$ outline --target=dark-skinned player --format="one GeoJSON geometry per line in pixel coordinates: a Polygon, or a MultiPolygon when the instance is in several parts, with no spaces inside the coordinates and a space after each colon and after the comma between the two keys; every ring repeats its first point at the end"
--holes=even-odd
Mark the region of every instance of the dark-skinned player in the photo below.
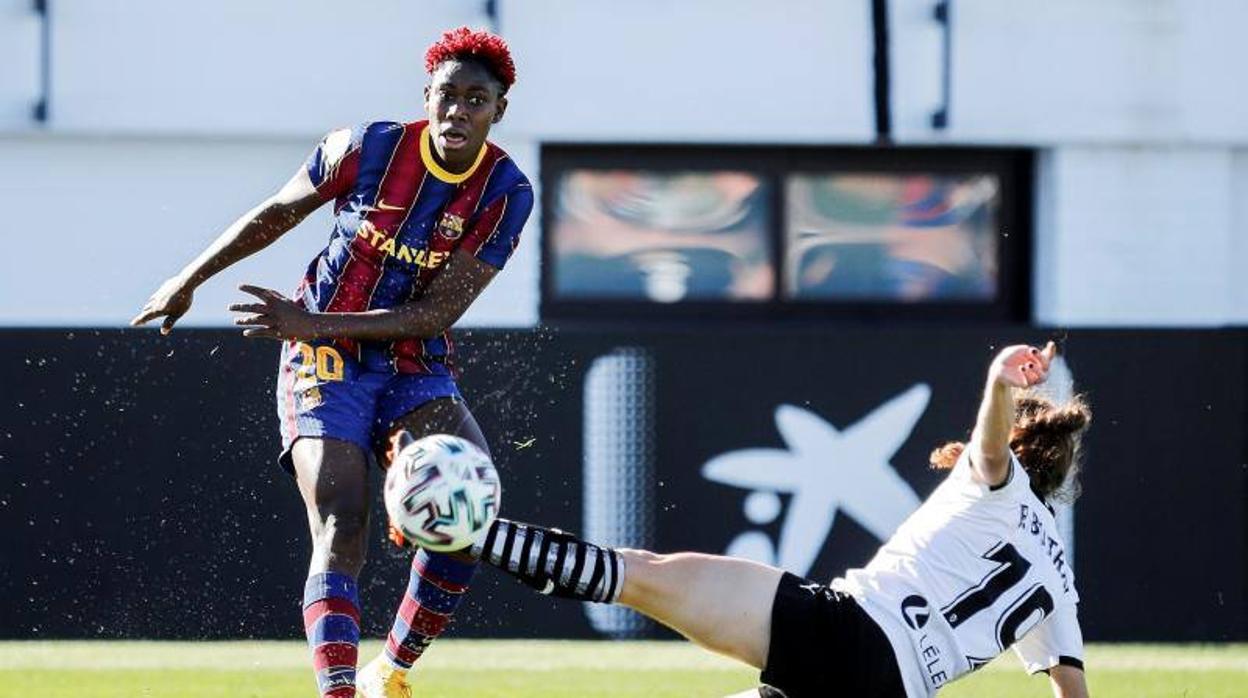
{"type": "MultiPolygon", "coordinates": [[[[387,463],[386,443],[401,429],[418,436],[435,433],[457,434],[488,450],[482,433],[457,389],[454,347],[448,331],[508,261],[534,203],[531,184],[505,152],[486,140],[491,127],[503,118],[516,72],[507,46],[498,36],[462,28],[444,34],[426,53],[425,108],[429,119],[406,123],[376,121],[329,133],[288,183],[228,227],[211,246],[155,292],[131,324],[138,325],[164,317],[161,333],[168,333],[190,306],[195,288],[215,274],[272,243],[316,209],[332,202],[336,222],[327,246],[316,255],[293,296],[250,285],[239,287],[256,299],[230,306],[245,336],[282,342],[276,394],[283,446],[279,461],[293,476],[306,505],[313,544],[302,611],[321,697],[350,698],[355,695],[359,631],[358,575],[364,562],[369,504],[367,470],[370,460],[387,463]]],[[[368,698],[410,696],[405,674],[450,621],[476,568],[469,556],[418,551],[384,653],[360,672],[358,688],[368,698]]]]}

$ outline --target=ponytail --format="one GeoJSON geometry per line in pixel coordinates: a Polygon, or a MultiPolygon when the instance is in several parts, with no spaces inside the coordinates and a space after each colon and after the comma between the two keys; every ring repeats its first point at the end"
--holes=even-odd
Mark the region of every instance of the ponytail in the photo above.
{"type": "MultiPolygon", "coordinates": [[[[1046,399],[1034,396],[1026,396],[1017,401],[1015,419],[1009,446],[1029,476],[1032,488],[1042,499],[1074,500],[1079,494],[1078,472],[1080,463],[1082,434],[1091,421],[1091,411],[1081,395],[1059,406],[1046,399]]],[[[952,469],[966,448],[963,442],[949,442],[932,451],[929,459],[933,468],[940,470],[952,469]]]]}

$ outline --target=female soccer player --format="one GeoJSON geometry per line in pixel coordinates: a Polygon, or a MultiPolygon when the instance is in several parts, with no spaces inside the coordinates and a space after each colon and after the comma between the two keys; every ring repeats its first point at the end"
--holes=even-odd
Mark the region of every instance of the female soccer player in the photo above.
{"type": "Polygon", "coordinates": [[[994,359],[970,443],[949,443],[932,453],[933,466],[951,471],[946,479],[867,564],[826,585],[801,579],[773,567],[738,559],[691,553],[660,555],[644,551],[605,549],[559,531],[499,519],[474,552],[491,564],[546,593],[580,600],[624,604],[677,630],[695,642],[761,669],[763,687],[742,696],[921,698],[934,695],[941,686],[980,667],[1013,645],[1029,672],[1047,671],[1057,698],[1084,698],[1087,694],[1082,665],[1082,637],[1076,614],[1078,597],[1049,502],[1071,488],[1081,437],[1091,415],[1080,399],[1061,406],[1029,396],[1015,402],[1014,390],[1043,383],[1056,348],[1050,342],[1043,351],[1029,346],[1009,346],[994,359]]]}
{"type": "MultiPolygon", "coordinates": [[[[449,329],[509,259],[533,204],[532,186],[505,152],[486,140],[492,125],[502,120],[516,70],[506,44],[498,36],[462,28],[444,34],[425,54],[431,81],[424,90],[428,121],[367,123],[328,134],[285,187],[230,225],[207,250],[157,290],[131,324],[139,325],[163,316],[162,333],[168,333],[191,304],[195,288],[221,270],[269,245],[321,205],[334,201],[335,225],[327,247],[315,256],[292,300],[270,289],[242,285],[257,301],[231,305],[245,336],[283,340],[276,398],[283,442],[280,462],[294,476],[307,508],[313,548],[303,604],[305,628],[322,697],[349,698],[355,696],[359,613],[356,579],[364,561],[368,515],[367,464],[372,454],[385,463],[384,446],[393,432],[458,434],[486,449],[484,438],[457,389],[449,329]]],[[[360,674],[360,689],[371,698],[409,696],[404,674],[448,624],[476,568],[471,557],[417,552],[408,585],[383,654],[360,674]]]]}

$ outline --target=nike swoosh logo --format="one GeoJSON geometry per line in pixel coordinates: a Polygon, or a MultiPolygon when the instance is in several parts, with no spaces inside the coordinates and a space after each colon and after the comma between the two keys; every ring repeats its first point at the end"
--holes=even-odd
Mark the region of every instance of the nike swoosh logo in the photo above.
{"type": "Polygon", "coordinates": [[[401,211],[406,210],[401,206],[392,206],[385,203],[383,198],[376,203],[376,209],[386,211],[401,211]]]}

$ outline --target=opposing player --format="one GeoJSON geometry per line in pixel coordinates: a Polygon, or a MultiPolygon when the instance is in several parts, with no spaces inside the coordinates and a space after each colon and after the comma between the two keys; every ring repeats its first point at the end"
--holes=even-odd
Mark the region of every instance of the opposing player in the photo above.
{"type": "Polygon", "coordinates": [[[1014,391],[1044,382],[1056,348],[1051,342],[1043,351],[1023,345],[1006,348],[993,361],[970,443],[949,443],[931,454],[934,467],[951,470],[945,480],[866,565],[827,585],[805,580],[775,568],[739,559],[691,553],[660,555],[644,551],[606,549],[559,531],[499,519],[474,552],[493,565],[546,593],[580,600],[624,604],[666,624],[697,643],[762,669],[763,688],[743,695],[917,698],[934,695],[941,686],[978,668],[1012,646],[1030,672],[1047,671],[1057,698],[1086,697],[1076,587],[1048,502],[1071,488],[1082,434],[1091,415],[1080,399],[1061,406],[1029,396],[1016,401],[1014,391]]]}
{"type": "MultiPolygon", "coordinates": [[[[368,515],[367,464],[372,456],[385,463],[384,446],[393,432],[458,434],[486,449],[485,439],[457,390],[452,340],[447,332],[508,260],[534,204],[531,185],[507,154],[486,139],[492,126],[503,118],[516,71],[506,44],[497,35],[461,28],[447,33],[427,51],[426,121],[367,123],[328,134],[283,189],[231,224],[205,252],[158,289],[132,323],[138,325],[163,317],[163,334],[189,309],[195,288],[217,272],[267,246],[324,203],[334,202],[335,224],[327,247],[315,256],[292,300],[265,288],[242,286],[257,301],[232,305],[246,336],[283,340],[277,394],[283,446],[280,462],[294,476],[306,505],[313,546],[303,604],[305,626],[321,696],[347,698],[355,696],[359,611],[356,580],[364,560],[368,515]]],[[[477,566],[471,557],[420,552],[414,558],[409,582],[383,654],[361,673],[359,689],[370,698],[409,696],[405,673],[448,624],[477,566]]]]}

